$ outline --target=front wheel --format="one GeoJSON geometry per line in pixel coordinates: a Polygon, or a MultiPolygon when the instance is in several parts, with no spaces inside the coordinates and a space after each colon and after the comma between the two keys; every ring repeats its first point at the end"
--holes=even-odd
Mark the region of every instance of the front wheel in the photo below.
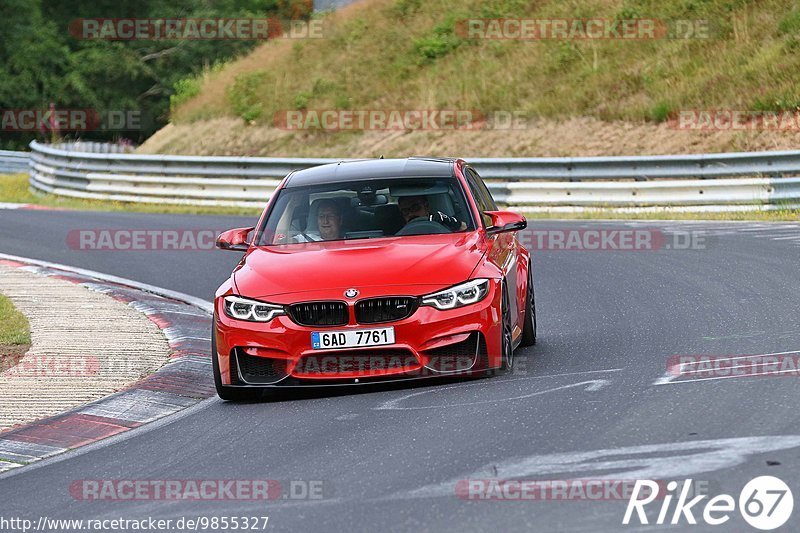
{"type": "Polygon", "coordinates": [[[528,279],[526,291],[525,312],[521,344],[524,346],[532,346],[536,344],[537,336],[537,329],[535,303],[535,299],[533,283],[532,265],[529,262],[528,275],[528,279]]]}
{"type": "Polygon", "coordinates": [[[513,322],[511,314],[511,310],[510,301],[507,288],[504,282],[502,289],[501,307],[502,327],[501,347],[502,359],[502,365],[501,370],[505,372],[512,372],[514,365],[513,342],[513,322]]]}

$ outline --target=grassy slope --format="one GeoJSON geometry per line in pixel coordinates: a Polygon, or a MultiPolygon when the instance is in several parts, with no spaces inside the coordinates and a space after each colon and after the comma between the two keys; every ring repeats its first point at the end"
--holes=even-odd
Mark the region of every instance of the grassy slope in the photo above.
{"type": "Polygon", "coordinates": [[[668,150],[699,151],[706,149],[784,148],[800,141],[796,133],[702,133],[655,129],[653,144],[637,145],[635,138],[648,135],[647,128],[625,137],[607,131],[624,129],[626,124],[651,128],[669,112],[687,108],[728,108],[754,110],[795,110],[800,104],[797,75],[800,57],[800,6],[793,0],[726,0],[713,2],[698,0],[545,0],[369,0],[351,6],[332,16],[325,39],[268,42],[243,59],[208,72],[200,82],[200,93],[173,111],[174,134],[157,135],[142,151],[290,155],[330,155],[330,151],[355,155],[424,153],[475,147],[468,155],[553,155],[573,153],[632,153],[657,150],[672,138],[679,139],[668,150]],[[274,113],[297,108],[320,109],[438,109],[518,110],[539,121],[530,130],[471,135],[462,132],[368,133],[279,133],[270,127],[274,113]],[[711,23],[712,39],[549,41],[466,41],[452,31],[457,20],[477,17],[706,19],[711,23]],[[558,137],[561,122],[591,120],[574,126],[559,139],[560,150],[536,137],[537,130],[551,130],[558,137]],[[594,145],[586,146],[586,137],[602,137],[594,145]],[[368,147],[360,149],[358,141],[367,139],[368,147]]]}
{"type": "Polygon", "coordinates": [[[3,346],[20,345],[29,345],[31,341],[30,334],[29,325],[26,318],[16,310],[10,300],[0,294],[0,352],[3,346]]]}
{"type": "Polygon", "coordinates": [[[374,0],[349,10],[334,22],[331,39],[269,43],[247,58],[233,63],[208,79],[200,96],[176,111],[176,121],[230,114],[245,95],[244,81],[260,75],[261,82],[249,95],[263,109],[262,116],[270,117],[274,111],[301,107],[317,108],[375,106],[383,108],[519,109],[544,117],[593,116],[602,119],[649,119],[664,106],[674,109],[686,107],[796,108],[800,102],[798,88],[800,14],[793,0],[703,2],[698,0],[644,1],[576,0],[535,2],[516,0],[481,1],[477,0],[374,0]],[[710,39],[620,41],[465,41],[452,34],[455,21],[473,17],[505,17],[543,18],[626,17],[710,20],[718,37],[710,39]],[[240,88],[226,99],[224,92],[238,81],[240,88]]]}

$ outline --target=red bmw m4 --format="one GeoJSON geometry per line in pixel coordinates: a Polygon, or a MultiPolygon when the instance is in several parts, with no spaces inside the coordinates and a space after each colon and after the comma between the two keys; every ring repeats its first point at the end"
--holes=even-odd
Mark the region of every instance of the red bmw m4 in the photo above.
{"type": "Polygon", "coordinates": [[[221,399],[245,400],[266,387],[338,385],[461,375],[477,375],[513,369],[515,348],[536,342],[536,323],[531,258],[515,234],[528,224],[523,216],[499,209],[478,173],[461,159],[408,158],[340,162],[292,172],[279,185],[255,227],[229,230],[218,237],[218,248],[244,252],[244,257],[216,293],[212,336],[214,381],[221,399]]]}

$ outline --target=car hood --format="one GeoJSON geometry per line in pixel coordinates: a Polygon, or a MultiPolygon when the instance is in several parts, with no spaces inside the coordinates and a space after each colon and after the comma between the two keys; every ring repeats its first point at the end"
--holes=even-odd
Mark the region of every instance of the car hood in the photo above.
{"type": "Polygon", "coordinates": [[[262,298],[280,294],[354,288],[421,285],[445,287],[467,280],[485,252],[477,232],[455,234],[411,236],[350,241],[319,242],[254,248],[244,258],[234,272],[233,279],[238,295],[254,298],[262,298]]]}

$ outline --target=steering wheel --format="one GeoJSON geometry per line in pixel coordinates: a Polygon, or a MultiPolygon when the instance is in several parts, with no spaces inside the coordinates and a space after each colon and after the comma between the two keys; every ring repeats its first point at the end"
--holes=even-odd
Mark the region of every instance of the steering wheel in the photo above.
{"type": "Polygon", "coordinates": [[[313,239],[306,234],[304,230],[308,228],[301,228],[297,218],[296,218],[291,221],[290,225],[290,229],[298,232],[302,237],[306,239],[305,241],[296,241],[297,235],[291,239],[296,243],[301,242],[315,242],[315,239],[313,239]]]}
{"type": "Polygon", "coordinates": [[[416,217],[407,223],[405,226],[395,233],[396,236],[415,235],[423,235],[432,234],[451,233],[451,230],[442,224],[430,220],[426,217],[416,217]]]}

